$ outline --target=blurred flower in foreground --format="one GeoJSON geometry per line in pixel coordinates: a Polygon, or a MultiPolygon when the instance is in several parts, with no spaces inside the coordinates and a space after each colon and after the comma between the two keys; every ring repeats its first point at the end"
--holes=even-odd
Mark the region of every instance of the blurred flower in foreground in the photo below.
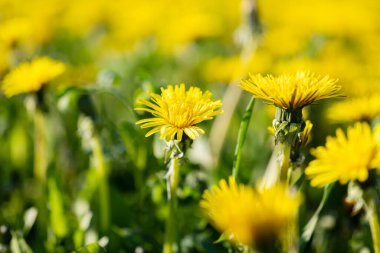
{"type": "Polygon", "coordinates": [[[376,94],[377,95],[364,96],[343,101],[336,103],[329,108],[327,114],[329,119],[335,122],[343,122],[366,121],[370,121],[380,116],[380,95],[376,94]]]}
{"type": "Polygon", "coordinates": [[[3,92],[7,97],[11,97],[18,94],[37,91],[43,86],[53,80],[60,75],[65,71],[65,65],[61,62],[51,59],[47,57],[41,57],[33,59],[31,62],[25,62],[20,64],[14,69],[4,77],[2,88],[3,92]]]}
{"type": "Polygon", "coordinates": [[[287,237],[291,235],[291,230],[294,229],[296,217],[301,200],[301,195],[291,195],[284,185],[276,185],[260,192],[251,187],[237,184],[233,177],[229,177],[229,183],[222,179],[217,186],[213,186],[211,190],[205,190],[200,206],[204,209],[214,226],[230,238],[236,243],[241,243],[247,246],[251,246],[258,249],[274,246],[276,242],[282,241],[287,237]]]}
{"type": "Polygon", "coordinates": [[[176,137],[178,141],[181,141],[184,133],[192,140],[199,136],[199,133],[203,134],[204,130],[196,126],[199,123],[205,120],[210,120],[215,116],[222,113],[224,111],[218,109],[222,106],[222,102],[218,100],[215,101],[211,99],[212,93],[207,90],[204,94],[198,87],[191,87],[186,91],[184,83],[177,85],[168,85],[167,89],[161,88],[161,95],[150,93],[152,102],[145,100],[141,100],[137,102],[144,105],[148,108],[135,108],[135,110],[150,112],[154,117],[141,120],[135,124],[141,124],[141,128],[154,127],[145,135],[147,137],[157,132],[161,133],[160,139],[172,140],[176,137]]]}
{"type": "Polygon", "coordinates": [[[329,78],[329,76],[319,76],[312,73],[302,71],[298,71],[295,75],[290,75],[284,74],[274,78],[271,74],[264,77],[260,74],[256,75],[252,75],[247,79],[241,82],[241,88],[249,92],[257,97],[275,105],[276,106],[288,110],[293,110],[300,109],[316,101],[339,96],[340,85],[336,85],[337,80],[329,78]]]}
{"type": "Polygon", "coordinates": [[[342,184],[346,184],[351,180],[357,180],[361,182],[367,181],[369,170],[380,167],[380,125],[376,126],[373,132],[367,123],[357,123],[352,127],[347,128],[347,137],[340,128],[336,131],[336,137],[328,137],[325,147],[319,147],[310,151],[316,157],[305,170],[306,175],[311,179],[311,185],[315,187],[321,187],[339,180],[342,184]]]}

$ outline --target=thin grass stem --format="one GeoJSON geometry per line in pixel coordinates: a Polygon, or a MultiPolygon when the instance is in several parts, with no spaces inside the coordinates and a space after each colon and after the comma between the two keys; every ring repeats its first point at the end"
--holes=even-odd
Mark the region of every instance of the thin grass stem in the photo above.
{"type": "Polygon", "coordinates": [[[168,178],[169,188],[170,194],[168,194],[169,198],[169,210],[168,215],[166,220],[166,224],[165,239],[163,247],[163,253],[171,253],[176,252],[174,247],[176,242],[177,236],[177,219],[176,219],[178,203],[177,196],[177,191],[179,182],[180,158],[177,156],[172,156],[169,164],[169,168],[170,174],[168,178]]]}
{"type": "Polygon", "coordinates": [[[255,99],[252,95],[252,97],[248,104],[239,128],[237,143],[236,145],[234,159],[232,174],[236,181],[238,181],[238,177],[239,171],[242,152],[242,148],[244,144],[245,141],[248,128],[252,114],[255,102],[255,99]]]}
{"type": "Polygon", "coordinates": [[[373,244],[374,252],[376,253],[380,253],[380,230],[379,217],[375,199],[374,194],[370,194],[368,201],[367,199],[367,204],[366,209],[369,223],[370,227],[373,244]]]}

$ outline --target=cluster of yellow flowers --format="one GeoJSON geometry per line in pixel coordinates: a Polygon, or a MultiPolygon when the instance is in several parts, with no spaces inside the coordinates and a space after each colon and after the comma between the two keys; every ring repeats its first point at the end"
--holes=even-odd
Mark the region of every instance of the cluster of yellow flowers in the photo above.
{"type": "MultiPolygon", "coordinates": [[[[238,185],[232,176],[228,184],[223,180],[210,191],[205,192],[200,206],[205,210],[214,225],[229,236],[233,241],[258,248],[265,247],[274,242],[280,243],[295,227],[295,220],[301,199],[299,195],[293,196],[289,195],[288,188],[281,184],[276,184],[258,191],[248,186],[238,185]]],[[[145,136],[149,136],[157,132],[161,132],[161,139],[182,141],[184,132],[192,141],[204,131],[196,125],[223,112],[219,108],[222,104],[220,100],[212,101],[210,92],[202,93],[199,88],[191,87],[187,92],[184,84],[161,88],[161,95],[151,93],[151,101],[141,99],[139,103],[147,106],[134,109],[151,113],[154,117],[141,120],[137,122],[143,128],[153,127],[145,136]]],[[[306,72],[300,71],[292,75],[283,75],[278,77],[257,75],[242,81],[241,87],[257,97],[273,104],[277,107],[290,112],[300,110],[304,107],[316,101],[327,98],[339,96],[340,86],[336,85],[336,80],[331,79],[327,76],[322,77],[306,72]]],[[[304,146],[308,140],[312,125],[309,121],[300,132],[299,141],[304,146]]]]}
{"type": "MultiPolygon", "coordinates": [[[[206,190],[200,205],[204,209],[214,226],[236,243],[255,247],[268,249],[268,244],[279,244],[294,229],[297,212],[301,199],[299,194],[291,195],[288,188],[280,183],[259,190],[246,186],[237,184],[234,178],[230,176],[229,183],[222,179],[218,186],[213,186],[211,190],[206,190]]],[[[368,123],[358,123],[349,128],[346,137],[342,129],[337,130],[336,138],[329,137],[325,147],[319,147],[310,151],[316,158],[307,166],[305,173],[311,180],[311,186],[322,187],[339,180],[343,184],[353,181],[365,182],[368,178],[370,169],[380,168],[380,150],[379,125],[372,131],[368,123]]],[[[181,141],[184,132],[192,141],[204,131],[195,125],[205,120],[210,119],[223,111],[217,110],[221,105],[221,101],[213,101],[209,92],[203,94],[198,88],[192,87],[186,92],[184,84],[173,86],[169,85],[166,89],[161,89],[161,95],[151,94],[153,103],[144,99],[139,102],[149,108],[135,108],[139,110],[149,112],[156,117],[145,119],[136,122],[143,127],[154,127],[147,136],[161,131],[161,137],[168,141],[175,139],[181,141]]],[[[299,71],[292,75],[287,74],[276,77],[271,76],[253,75],[241,82],[241,88],[249,92],[256,97],[272,104],[290,114],[289,119],[290,129],[295,127],[292,114],[296,113],[306,106],[323,99],[341,96],[341,87],[337,85],[337,81],[326,76],[318,76],[309,72],[299,71]]],[[[306,144],[309,138],[312,125],[308,120],[304,127],[299,130],[298,143],[306,144]]],[[[365,114],[365,108],[359,108],[351,113],[359,119],[373,119],[377,112],[365,114]]],[[[375,104],[379,100],[375,96],[373,101],[366,102],[375,104]]],[[[296,148],[298,144],[291,147],[296,148]]]]}
{"type": "MultiPolygon", "coordinates": [[[[302,200],[301,193],[291,193],[290,181],[280,177],[284,175],[291,177],[292,171],[301,161],[299,149],[309,141],[313,123],[304,120],[302,111],[306,106],[325,99],[341,97],[344,92],[350,98],[336,103],[328,109],[328,117],[331,122],[357,122],[348,129],[346,135],[342,129],[337,130],[336,137],[327,137],[326,145],[310,150],[315,159],[302,168],[313,187],[323,187],[337,181],[343,184],[353,181],[364,182],[368,180],[371,170],[380,169],[380,124],[371,129],[371,125],[380,115],[380,90],[378,84],[380,80],[380,49],[372,41],[380,42],[378,13],[380,5],[376,0],[353,1],[349,0],[343,5],[341,1],[322,0],[317,2],[301,1],[259,0],[256,5],[262,27],[265,31],[257,42],[257,49],[243,61],[241,55],[211,59],[204,68],[205,79],[211,81],[229,82],[241,77],[242,73],[254,72],[240,82],[240,88],[277,108],[273,127],[276,143],[284,147],[278,173],[280,178],[272,185],[258,189],[238,183],[232,177],[205,191],[200,204],[213,225],[235,243],[260,249],[284,243],[295,230],[298,209],[302,200]],[[255,73],[284,73],[283,69],[311,69],[275,76],[255,73]],[[340,80],[318,75],[311,71],[331,74],[340,80]],[[331,17],[327,23],[326,14],[331,17]],[[359,82],[362,87],[358,92],[359,82]]],[[[39,47],[47,43],[59,32],[68,31],[76,36],[96,35],[102,38],[100,52],[109,47],[126,49],[153,38],[164,52],[173,51],[200,38],[230,38],[240,21],[240,0],[148,1],[130,1],[81,0],[77,1],[39,0],[28,2],[17,0],[0,0],[0,10],[10,10],[0,17],[0,74],[6,73],[2,79],[2,92],[8,97],[30,92],[38,92],[45,85],[52,83],[68,69],[64,63],[45,56],[33,58],[39,47]],[[30,61],[24,61],[17,58],[20,49],[30,61]]],[[[140,99],[135,110],[149,113],[153,116],[136,122],[143,128],[152,128],[146,133],[146,137],[160,132],[160,138],[171,144],[168,178],[170,188],[175,190],[178,185],[178,178],[171,177],[179,167],[178,159],[182,157],[181,144],[188,140],[192,141],[205,132],[199,124],[222,113],[222,100],[214,100],[210,91],[203,92],[197,87],[186,88],[184,83],[161,88],[161,94],[150,93],[151,99],[140,99]]]]}
{"type": "MultiPolygon", "coordinates": [[[[351,99],[355,99],[355,106],[364,107],[368,104],[364,101],[375,93],[379,95],[380,68],[379,64],[380,54],[379,47],[374,46],[380,39],[379,30],[378,13],[380,9],[380,2],[372,0],[356,1],[324,0],[312,2],[305,0],[298,1],[260,0],[257,3],[257,12],[263,32],[256,42],[258,48],[250,55],[246,56],[248,62],[241,62],[239,55],[231,55],[210,60],[206,66],[204,72],[206,80],[216,82],[229,83],[240,78],[236,73],[280,73],[304,69],[317,73],[328,73],[340,80],[340,84],[344,89],[344,93],[351,99]],[[356,100],[358,95],[363,99],[356,100]]],[[[342,107],[340,113],[330,114],[333,121],[342,121],[338,117],[346,112],[342,107]],[[333,115],[337,115],[335,120],[333,115]]],[[[352,121],[357,119],[358,115],[347,112],[345,121],[352,121]]]]}
{"type": "Polygon", "coordinates": [[[185,45],[199,38],[208,38],[212,37],[229,38],[232,33],[240,22],[240,0],[203,1],[199,0],[192,1],[180,0],[175,2],[166,0],[154,1],[144,0],[140,1],[122,0],[113,1],[97,0],[92,1],[86,0],[73,1],[47,0],[38,0],[27,2],[19,0],[0,0],[0,73],[4,71],[18,60],[15,49],[22,50],[24,54],[31,55],[39,48],[47,43],[59,33],[66,32],[75,36],[83,37],[95,34],[99,37],[100,52],[112,48],[126,50],[143,41],[150,38],[156,39],[161,50],[172,52],[178,47],[185,45]]]}

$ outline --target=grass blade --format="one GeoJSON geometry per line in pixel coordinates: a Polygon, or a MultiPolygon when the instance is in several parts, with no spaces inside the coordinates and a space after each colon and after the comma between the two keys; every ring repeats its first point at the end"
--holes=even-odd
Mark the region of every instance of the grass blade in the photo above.
{"type": "Polygon", "coordinates": [[[242,148],[246,138],[247,131],[252,114],[255,102],[255,99],[253,95],[252,97],[248,104],[239,128],[237,143],[235,149],[233,168],[232,174],[234,178],[238,181],[238,174],[239,170],[242,151],[242,148]]]}

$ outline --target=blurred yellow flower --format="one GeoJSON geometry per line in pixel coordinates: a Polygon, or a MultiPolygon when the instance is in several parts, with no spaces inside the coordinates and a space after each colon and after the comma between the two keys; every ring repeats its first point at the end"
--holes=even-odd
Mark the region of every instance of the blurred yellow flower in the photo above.
{"type": "Polygon", "coordinates": [[[2,86],[3,93],[8,97],[23,93],[38,91],[42,86],[47,84],[65,71],[65,65],[61,62],[51,59],[47,57],[40,57],[34,59],[30,62],[25,62],[20,64],[14,69],[7,74],[4,78],[2,86]]]}
{"type": "Polygon", "coordinates": [[[211,190],[206,190],[203,195],[200,205],[204,210],[214,226],[222,232],[229,236],[235,243],[241,243],[248,246],[259,247],[263,244],[283,239],[289,231],[293,227],[301,200],[300,195],[291,195],[284,185],[276,185],[270,188],[258,191],[251,187],[237,184],[233,177],[229,177],[229,184],[225,180],[221,180],[218,185],[213,186],[211,190]]]}
{"type": "Polygon", "coordinates": [[[364,97],[368,96],[370,97],[374,95],[372,94],[380,94],[380,84],[379,86],[380,75],[379,77],[373,74],[377,71],[371,64],[370,66],[366,65],[368,69],[371,69],[374,73],[367,76],[363,76],[363,73],[367,73],[365,69],[361,69],[359,73],[357,73],[357,76],[353,77],[345,82],[343,86],[344,93],[348,96],[355,97],[364,97]],[[358,77],[361,73],[362,77],[358,77]]]}
{"type": "Polygon", "coordinates": [[[234,81],[238,80],[249,71],[254,73],[267,72],[272,65],[272,59],[270,55],[264,50],[257,50],[251,55],[246,59],[242,59],[242,57],[238,55],[235,55],[231,57],[219,57],[213,58],[206,63],[203,69],[203,74],[207,81],[212,82],[220,82],[228,84],[234,81]]]}
{"type": "Polygon", "coordinates": [[[16,44],[31,37],[32,33],[30,23],[27,19],[15,18],[4,21],[0,25],[0,42],[4,45],[11,47],[16,44]]]}
{"type": "Polygon", "coordinates": [[[348,35],[359,35],[368,32],[372,32],[376,30],[378,17],[377,15],[378,9],[376,1],[370,0],[364,0],[360,2],[353,0],[347,0],[343,2],[339,0],[321,0],[317,1],[299,0],[290,0],[286,1],[276,0],[259,0],[257,4],[261,19],[264,25],[270,28],[285,27],[298,33],[303,33],[310,36],[314,34],[339,35],[339,36],[348,35]]]}
{"type": "Polygon", "coordinates": [[[369,170],[380,167],[380,125],[376,126],[373,132],[367,123],[357,123],[352,127],[347,128],[347,137],[340,128],[336,131],[336,137],[328,137],[325,145],[312,150],[311,153],[316,157],[305,170],[306,175],[311,179],[311,185],[315,187],[322,187],[326,185],[339,180],[342,184],[346,184],[351,180],[357,180],[361,182],[367,180],[368,176],[369,170]]]}
{"type": "Polygon", "coordinates": [[[77,0],[77,1],[67,4],[67,7],[63,13],[61,23],[62,26],[66,28],[71,32],[82,36],[92,31],[96,26],[101,24],[105,22],[106,16],[106,12],[108,11],[107,4],[106,0],[77,0]]]}
{"type": "Polygon", "coordinates": [[[309,72],[299,71],[292,75],[284,74],[274,78],[271,74],[264,77],[260,74],[254,75],[250,75],[248,79],[242,80],[240,87],[254,95],[256,97],[275,105],[277,107],[289,110],[301,109],[306,106],[316,101],[339,96],[340,86],[336,85],[337,79],[332,79],[328,76],[318,76],[309,72]]]}
{"type": "Polygon", "coordinates": [[[300,51],[306,47],[307,38],[303,33],[299,34],[299,30],[295,29],[289,29],[289,27],[283,26],[275,29],[271,29],[267,31],[263,34],[263,47],[268,51],[277,56],[290,55],[296,53],[300,51]],[[279,41],[281,41],[281,46],[279,46],[279,41]]]}
{"type": "Polygon", "coordinates": [[[199,133],[203,134],[204,130],[195,125],[205,120],[210,120],[215,116],[222,113],[224,111],[218,109],[222,106],[222,102],[218,100],[215,101],[211,99],[212,93],[208,91],[204,93],[197,87],[191,87],[186,91],[184,83],[177,85],[170,85],[166,88],[161,88],[161,95],[150,93],[152,102],[145,100],[141,100],[137,102],[148,107],[146,108],[135,108],[135,110],[151,112],[151,114],[156,117],[140,120],[135,124],[140,124],[142,128],[154,127],[145,135],[147,137],[157,132],[161,132],[160,139],[172,140],[176,137],[178,141],[181,141],[184,133],[192,140],[199,136],[199,133]]]}
{"type": "Polygon", "coordinates": [[[38,47],[50,39],[54,33],[58,22],[58,17],[60,17],[60,11],[64,9],[66,1],[52,0],[47,1],[43,0],[26,1],[20,0],[5,0],[0,3],[1,10],[3,10],[1,13],[0,36],[0,43],[7,43],[7,45],[12,46],[16,45],[30,53],[38,47]]]}
{"type": "Polygon", "coordinates": [[[358,97],[359,98],[354,98],[336,103],[329,108],[327,114],[329,119],[335,122],[343,122],[366,121],[370,121],[380,116],[380,95],[376,94],[377,95],[358,97]]]}
{"type": "Polygon", "coordinates": [[[199,39],[221,37],[229,39],[232,33],[240,23],[240,0],[207,0],[209,1],[195,0],[191,1],[183,0],[172,1],[168,0],[153,1],[149,0],[131,1],[133,0],[120,0],[118,1],[106,2],[107,14],[106,20],[110,33],[105,39],[106,43],[114,47],[121,48],[131,47],[148,38],[153,38],[157,44],[158,48],[161,52],[168,53],[176,52],[199,39]]]}
{"type": "Polygon", "coordinates": [[[221,82],[227,84],[235,79],[240,74],[241,70],[241,60],[239,56],[234,56],[229,58],[219,57],[213,58],[207,62],[203,70],[203,74],[207,81],[215,82],[221,82]]]}

